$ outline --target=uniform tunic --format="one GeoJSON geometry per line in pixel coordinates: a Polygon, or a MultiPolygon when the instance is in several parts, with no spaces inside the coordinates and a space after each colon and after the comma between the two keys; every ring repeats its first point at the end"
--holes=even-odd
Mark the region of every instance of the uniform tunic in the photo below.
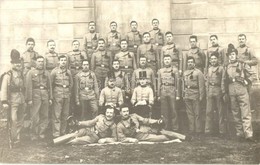
{"type": "Polygon", "coordinates": [[[184,63],[183,66],[183,71],[187,70],[187,59],[190,55],[191,56],[195,58],[195,65],[196,65],[195,67],[201,71],[204,72],[206,57],[206,56],[203,50],[199,49],[201,48],[196,47],[196,48],[189,49],[189,50],[185,55],[183,63],[184,63]]]}
{"type": "Polygon", "coordinates": [[[164,46],[163,46],[161,50],[161,57],[160,61],[161,63],[161,67],[163,67],[164,66],[163,61],[164,55],[170,55],[172,60],[172,66],[173,66],[177,67],[181,72],[183,68],[182,64],[183,66],[183,62],[182,60],[183,56],[182,51],[176,48],[175,44],[168,44],[164,46]]]}
{"type": "Polygon", "coordinates": [[[137,53],[137,49],[140,44],[141,46],[142,40],[142,36],[139,31],[132,31],[128,32],[126,36],[126,41],[127,39],[129,51],[134,52],[135,54],[137,53]]]}

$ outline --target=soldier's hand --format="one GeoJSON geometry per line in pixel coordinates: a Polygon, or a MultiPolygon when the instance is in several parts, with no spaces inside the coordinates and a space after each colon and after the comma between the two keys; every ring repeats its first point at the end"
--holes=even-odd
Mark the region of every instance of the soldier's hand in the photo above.
{"type": "Polygon", "coordinates": [[[49,100],[49,105],[52,105],[52,100],[49,100]]]}
{"type": "Polygon", "coordinates": [[[180,97],[176,97],[176,100],[180,100],[180,97]]]}
{"type": "Polygon", "coordinates": [[[3,104],[3,108],[6,109],[8,109],[9,105],[7,104],[3,104]]]}

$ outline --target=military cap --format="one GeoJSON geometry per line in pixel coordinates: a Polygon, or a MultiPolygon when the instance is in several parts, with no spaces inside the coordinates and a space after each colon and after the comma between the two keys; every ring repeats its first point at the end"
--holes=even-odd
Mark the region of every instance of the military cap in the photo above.
{"type": "Polygon", "coordinates": [[[11,52],[10,56],[11,58],[11,63],[21,63],[20,53],[15,49],[12,49],[11,52]]]}

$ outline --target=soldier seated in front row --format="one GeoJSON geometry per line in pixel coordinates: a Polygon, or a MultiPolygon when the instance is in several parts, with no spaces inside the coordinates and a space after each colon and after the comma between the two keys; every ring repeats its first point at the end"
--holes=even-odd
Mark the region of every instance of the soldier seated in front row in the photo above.
{"type": "Polygon", "coordinates": [[[129,114],[129,108],[126,106],[122,105],[120,110],[121,120],[117,125],[117,131],[118,141],[122,142],[126,142],[134,143],[139,141],[158,142],[168,141],[172,139],[177,139],[189,141],[192,138],[181,134],[170,131],[165,131],[167,130],[162,129],[164,125],[163,119],[161,119],[157,120],[148,118],[144,118],[134,113],[135,114],[129,114]],[[139,128],[144,125],[145,125],[157,130],[157,133],[144,132],[139,128]]]}

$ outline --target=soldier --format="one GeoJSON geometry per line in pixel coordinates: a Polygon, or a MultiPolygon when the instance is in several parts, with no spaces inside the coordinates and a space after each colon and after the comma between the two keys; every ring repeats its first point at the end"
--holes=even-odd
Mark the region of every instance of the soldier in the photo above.
{"type": "Polygon", "coordinates": [[[130,142],[135,143],[139,141],[157,142],[161,142],[166,141],[171,139],[175,139],[177,138],[181,140],[191,140],[191,137],[180,134],[162,129],[163,121],[162,119],[157,120],[149,118],[144,118],[136,114],[129,114],[129,108],[126,106],[122,105],[120,112],[121,117],[121,121],[117,124],[117,131],[118,141],[123,142],[130,142]],[[154,127],[155,130],[156,128],[156,133],[144,132],[142,132],[139,128],[143,126],[154,127]]]}
{"type": "MultiPolygon", "coordinates": [[[[24,87],[24,82],[21,63],[20,54],[16,49],[12,49],[11,54],[11,59],[12,69],[5,74],[2,81],[1,92],[1,100],[3,108],[7,110],[8,118],[10,126],[9,127],[9,138],[11,139],[11,143],[20,143],[20,133],[23,126],[24,112],[25,108],[24,87]]],[[[11,147],[14,144],[10,144],[11,147]]]]}
{"type": "Polygon", "coordinates": [[[110,69],[111,68],[112,58],[111,53],[106,50],[105,49],[105,40],[101,38],[98,41],[98,46],[97,51],[93,53],[91,60],[91,70],[95,72],[97,79],[99,84],[100,90],[104,88],[105,80],[107,73],[110,69]]]}
{"type": "Polygon", "coordinates": [[[131,100],[131,102],[134,107],[134,113],[135,113],[143,117],[151,117],[151,110],[152,106],[154,103],[154,96],[152,88],[147,84],[147,78],[146,73],[145,71],[141,71],[140,73],[139,71],[139,81],[140,85],[139,85],[134,89],[133,94],[131,100]]]}
{"type": "Polygon", "coordinates": [[[216,35],[211,35],[210,37],[211,47],[208,48],[206,58],[206,72],[210,66],[210,58],[212,53],[217,52],[218,52],[219,56],[218,57],[218,64],[221,65],[228,64],[228,58],[225,54],[224,49],[223,47],[219,45],[218,40],[218,36],[216,35]]]}
{"type": "Polygon", "coordinates": [[[170,55],[165,55],[163,59],[164,61],[164,65],[165,67],[159,70],[158,73],[158,100],[160,100],[161,104],[161,113],[164,117],[166,121],[166,130],[169,130],[178,131],[179,127],[178,120],[178,115],[176,107],[176,101],[180,99],[180,88],[179,90],[180,85],[178,69],[174,66],[171,65],[172,59],[170,55]]]}
{"type": "Polygon", "coordinates": [[[37,57],[36,58],[36,68],[31,69],[28,73],[26,79],[27,84],[26,85],[26,99],[28,103],[28,106],[30,106],[31,130],[31,140],[33,141],[39,139],[37,138],[44,139],[45,137],[45,132],[46,132],[49,121],[48,120],[49,107],[52,103],[52,89],[50,77],[50,73],[44,69],[44,58],[43,56],[39,56],[37,57]]]}
{"type": "Polygon", "coordinates": [[[46,52],[44,57],[46,58],[44,58],[45,62],[45,68],[50,74],[52,70],[59,65],[58,53],[55,52],[55,48],[56,46],[55,41],[51,39],[52,40],[48,40],[47,42],[48,52],[46,52]]]}
{"type": "Polygon", "coordinates": [[[161,52],[161,49],[164,44],[164,34],[159,27],[159,20],[155,18],[152,21],[152,23],[153,29],[148,32],[151,34],[151,43],[156,45],[159,53],[161,52]]]}
{"type": "Polygon", "coordinates": [[[139,66],[141,67],[135,70],[134,71],[132,77],[132,91],[139,83],[140,76],[139,78],[140,72],[141,72],[145,71],[146,73],[147,79],[147,83],[151,86],[154,91],[155,91],[155,84],[156,86],[155,79],[155,75],[152,69],[148,67],[147,66],[147,58],[143,56],[142,55],[139,59],[139,66]]]}
{"type": "MultiPolygon", "coordinates": [[[[139,46],[142,42],[142,36],[138,30],[137,31],[138,25],[139,24],[135,21],[131,21],[130,23],[131,31],[127,33],[126,38],[126,39],[128,43],[128,47],[129,51],[134,53],[136,57],[137,50],[139,46]]],[[[121,47],[122,49],[122,44],[121,47]]]]}
{"type": "MultiPolygon", "coordinates": [[[[123,94],[121,89],[115,86],[116,82],[116,78],[114,74],[112,72],[108,72],[107,77],[108,75],[107,87],[106,87],[101,91],[99,101],[99,106],[103,107],[108,105],[114,107],[119,107],[124,102],[123,98],[123,94]]],[[[116,113],[117,115],[117,112],[116,113]]]]}
{"type": "Polygon", "coordinates": [[[73,78],[75,77],[75,76],[81,69],[82,60],[84,59],[88,59],[88,58],[87,54],[83,51],[79,50],[80,46],[80,42],[77,40],[73,40],[72,43],[72,48],[73,50],[68,52],[67,54],[68,60],[68,67],[72,74],[73,78]]]}
{"type": "Polygon", "coordinates": [[[172,60],[172,66],[175,66],[179,71],[181,75],[182,73],[183,66],[182,58],[183,55],[181,50],[177,48],[176,47],[175,43],[173,41],[173,33],[171,32],[167,32],[165,33],[166,41],[166,45],[162,47],[161,52],[161,60],[160,58],[161,63],[161,67],[163,67],[164,60],[163,60],[165,55],[170,55],[172,60]]]}
{"type": "Polygon", "coordinates": [[[143,35],[143,40],[144,44],[142,44],[138,47],[137,54],[137,63],[139,68],[139,60],[141,56],[145,56],[147,59],[147,66],[151,68],[154,72],[155,73],[157,73],[157,69],[161,68],[160,67],[160,63],[159,62],[160,60],[158,51],[157,46],[151,43],[151,41],[150,37],[151,37],[149,32],[145,32],[143,35]]]}
{"type": "Polygon", "coordinates": [[[204,72],[206,56],[203,50],[202,50],[198,47],[197,46],[197,36],[192,35],[189,39],[191,48],[189,50],[185,55],[184,59],[184,63],[183,68],[184,71],[187,70],[187,58],[191,56],[192,57],[194,57],[195,61],[195,65],[197,69],[198,69],[202,72],[204,72]]]}
{"type": "Polygon", "coordinates": [[[27,50],[22,54],[21,59],[22,59],[23,73],[25,78],[26,76],[26,75],[30,69],[36,65],[35,62],[37,56],[39,56],[39,54],[35,51],[34,50],[35,44],[35,40],[33,38],[29,38],[26,40],[26,44],[27,50]]]}
{"type": "Polygon", "coordinates": [[[188,58],[187,56],[187,69],[184,73],[184,81],[183,86],[184,84],[184,91],[183,89],[184,95],[184,99],[186,107],[186,110],[189,122],[189,130],[191,134],[199,135],[197,136],[199,137],[203,130],[202,126],[201,105],[201,101],[202,101],[205,94],[205,82],[203,73],[198,69],[196,68],[195,59],[193,56],[189,56],[188,58]]]}
{"type": "Polygon", "coordinates": [[[246,45],[246,40],[247,42],[246,35],[244,34],[239,34],[238,37],[239,47],[237,47],[238,55],[237,54],[237,59],[239,62],[243,62],[249,65],[250,67],[253,66],[257,65],[258,61],[257,63],[257,58],[255,57],[255,53],[253,49],[246,45]]]}
{"type": "Polygon", "coordinates": [[[223,95],[224,95],[221,90],[224,87],[220,87],[223,85],[222,82],[223,74],[224,76],[223,66],[219,64],[218,59],[220,59],[219,56],[219,51],[215,51],[210,54],[210,60],[209,58],[210,65],[207,72],[206,86],[207,98],[206,118],[205,127],[205,134],[208,135],[213,135],[214,131],[213,126],[214,120],[218,115],[217,121],[219,130],[218,130],[220,137],[224,137],[225,131],[225,127],[224,118],[225,114],[224,109],[223,95]],[[214,111],[216,111],[217,116],[214,116],[214,111]]]}
{"type": "Polygon", "coordinates": [[[67,119],[69,115],[70,99],[71,91],[73,87],[73,78],[71,72],[66,68],[67,64],[67,58],[65,55],[61,55],[60,57],[59,55],[59,66],[52,70],[51,75],[51,82],[53,86],[53,103],[52,122],[53,136],[54,138],[65,134],[67,124],[66,119],[67,119]]]}
{"type": "Polygon", "coordinates": [[[88,54],[88,55],[91,60],[93,52],[95,51],[98,45],[98,39],[100,38],[100,34],[97,32],[96,31],[96,23],[94,21],[90,21],[88,25],[89,32],[84,35],[84,46],[85,50],[88,54]]]}
{"type": "Polygon", "coordinates": [[[95,73],[93,71],[89,70],[89,61],[85,59],[82,62],[82,71],[79,72],[75,77],[75,87],[76,103],[78,106],[80,105],[81,112],[80,119],[84,121],[85,120],[90,120],[96,117],[98,113],[98,104],[97,104],[99,97],[99,92],[97,80],[95,73]]]}
{"type": "Polygon", "coordinates": [[[234,45],[230,44],[229,43],[227,52],[229,56],[229,61],[231,62],[227,65],[223,81],[227,86],[227,89],[223,88],[222,89],[223,93],[228,92],[228,94],[230,98],[231,110],[235,121],[236,135],[238,139],[238,140],[242,140],[244,137],[247,141],[251,141],[254,142],[253,135],[251,116],[250,104],[249,99],[249,94],[247,88],[248,85],[252,84],[252,83],[256,78],[256,74],[253,72],[248,64],[240,62],[238,59],[238,52],[234,47],[234,45]]]}
{"type": "Polygon", "coordinates": [[[73,139],[68,142],[68,144],[73,144],[71,145],[77,144],[81,144],[100,143],[112,143],[117,141],[116,125],[114,121],[115,113],[115,109],[109,106],[107,106],[105,111],[105,115],[103,114],[98,115],[98,116],[91,120],[83,121],[79,121],[76,125],[81,129],[73,135],[73,139]]]}
{"type": "Polygon", "coordinates": [[[107,45],[108,50],[111,51],[112,57],[113,60],[115,55],[116,54],[120,51],[120,47],[121,35],[117,30],[117,23],[114,21],[113,20],[110,24],[110,28],[111,30],[107,35],[106,39],[107,45]]]}

